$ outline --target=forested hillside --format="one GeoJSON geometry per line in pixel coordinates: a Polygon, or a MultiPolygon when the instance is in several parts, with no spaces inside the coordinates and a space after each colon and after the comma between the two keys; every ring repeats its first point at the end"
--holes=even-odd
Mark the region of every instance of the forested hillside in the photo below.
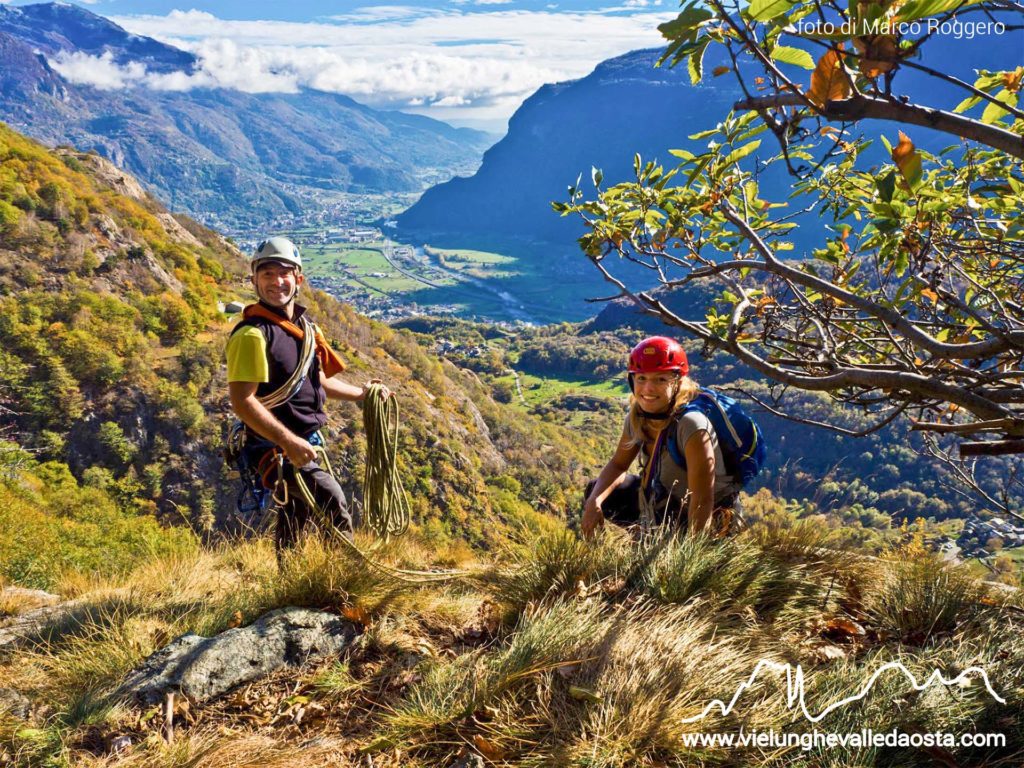
{"type": "MultiPolygon", "coordinates": [[[[778,500],[787,500],[789,516],[807,518],[821,515],[851,545],[879,551],[898,537],[900,528],[919,519],[930,520],[937,547],[944,539],[956,539],[963,520],[992,513],[946,466],[923,452],[919,436],[909,431],[907,422],[898,422],[865,437],[853,437],[774,416],[745,398],[744,402],[764,430],[770,449],[768,467],[747,491],[765,493],[778,500]]],[[[673,332],[655,321],[646,323],[620,307],[602,313],[593,322],[524,329],[512,336],[493,333],[490,326],[449,319],[419,318],[398,323],[418,333],[423,344],[436,340],[436,349],[461,366],[471,367],[488,384],[495,398],[513,404],[527,414],[570,428],[587,438],[603,440],[607,459],[621,430],[626,394],[624,366],[630,347],[647,334],[673,332]]],[[[771,389],[750,370],[723,353],[705,358],[699,344],[684,340],[697,383],[730,392],[749,393],[769,402],[771,389]]],[[[861,429],[868,423],[862,412],[841,408],[827,397],[815,393],[791,394],[803,418],[861,429]]],[[[1008,470],[1006,461],[990,456],[976,466],[978,480],[997,487],[1008,470]]],[[[674,305],[686,305],[686,294],[673,297],[674,305]]],[[[1008,500],[1015,510],[1023,501],[1013,495],[1008,500]]]]}
{"type": "MultiPolygon", "coordinates": [[[[236,487],[227,477],[220,454],[227,413],[221,350],[232,323],[219,309],[219,302],[248,298],[245,260],[229,242],[185,218],[170,215],[125,174],[97,156],[69,150],[51,151],[0,125],[0,332],[5,341],[0,353],[5,443],[0,488],[0,576],[43,585],[69,563],[112,570],[145,550],[181,546],[188,528],[203,537],[229,523],[236,487]]],[[[522,416],[494,402],[474,375],[428,355],[409,335],[366,320],[324,294],[312,290],[302,298],[350,366],[347,376],[357,383],[378,376],[397,391],[403,410],[401,462],[417,522],[435,539],[454,535],[483,546],[511,527],[542,525],[533,508],[563,509],[597,441],[570,439],[559,427],[522,416]]],[[[358,408],[349,404],[332,409],[328,432],[335,467],[341,467],[349,495],[357,491],[364,445],[358,408]]]]}

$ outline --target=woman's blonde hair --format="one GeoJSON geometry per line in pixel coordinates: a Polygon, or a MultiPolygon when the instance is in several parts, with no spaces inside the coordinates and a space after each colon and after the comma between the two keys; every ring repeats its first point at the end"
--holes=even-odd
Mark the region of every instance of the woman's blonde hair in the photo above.
{"type": "MultiPolygon", "coordinates": [[[[654,440],[657,433],[650,431],[651,421],[660,425],[662,421],[641,416],[641,408],[635,397],[631,394],[628,415],[629,431],[632,438],[631,445],[642,445],[645,439],[654,440]]],[[[692,401],[699,394],[699,386],[690,376],[683,376],[679,380],[671,406],[670,411],[674,412],[692,401]]]]}

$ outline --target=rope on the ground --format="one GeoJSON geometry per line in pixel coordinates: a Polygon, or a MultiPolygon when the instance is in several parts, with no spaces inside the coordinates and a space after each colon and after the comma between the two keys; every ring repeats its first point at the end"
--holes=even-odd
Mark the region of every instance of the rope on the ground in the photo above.
{"type": "Polygon", "coordinates": [[[411,516],[409,500],[398,473],[397,458],[399,411],[396,397],[384,395],[384,386],[378,383],[370,383],[363,405],[364,427],[367,439],[367,452],[365,465],[363,491],[364,503],[364,522],[377,536],[385,541],[403,535],[409,526],[411,516]]]}
{"type": "MultiPolygon", "coordinates": [[[[332,542],[342,542],[367,564],[386,573],[393,578],[409,583],[434,583],[459,579],[467,575],[468,571],[458,570],[432,571],[419,571],[395,568],[374,559],[364,552],[342,531],[337,529],[332,523],[330,515],[317,503],[311,490],[300,472],[295,472],[295,484],[304,502],[315,518],[316,523],[332,542]]],[[[323,446],[317,445],[313,447],[317,454],[317,462],[333,476],[333,469],[323,446]]]]}

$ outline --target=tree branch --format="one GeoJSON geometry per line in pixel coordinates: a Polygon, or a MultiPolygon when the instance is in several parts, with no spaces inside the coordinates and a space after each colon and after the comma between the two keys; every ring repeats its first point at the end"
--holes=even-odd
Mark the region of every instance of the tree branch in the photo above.
{"type": "MultiPolygon", "coordinates": [[[[849,122],[864,119],[874,119],[887,120],[926,127],[980,143],[1024,160],[1024,137],[1001,127],[986,124],[954,113],[889,99],[858,95],[842,101],[830,101],[816,113],[830,121],[849,122]]],[[[741,100],[733,105],[736,110],[761,110],[786,106],[806,106],[806,96],[787,93],[741,100]]]]}
{"type": "Polygon", "coordinates": [[[854,437],[863,437],[873,433],[883,428],[894,420],[910,406],[906,403],[902,404],[880,421],[862,430],[852,430],[816,420],[799,417],[774,408],[750,392],[740,388],[733,387],[726,389],[738,392],[749,398],[771,414],[783,419],[793,422],[826,429],[845,436],[854,437]]]}

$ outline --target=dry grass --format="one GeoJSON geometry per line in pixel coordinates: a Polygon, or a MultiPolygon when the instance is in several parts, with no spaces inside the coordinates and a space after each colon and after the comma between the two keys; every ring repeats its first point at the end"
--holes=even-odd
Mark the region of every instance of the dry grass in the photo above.
{"type": "MultiPolygon", "coordinates": [[[[403,578],[394,568],[420,571],[452,564],[452,553],[433,553],[413,538],[373,548],[377,567],[350,551],[307,541],[286,558],[279,572],[267,543],[244,543],[153,562],[124,579],[102,582],[70,580],[61,587],[90,606],[81,620],[2,661],[0,676],[36,701],[31,727],[0,719],[0,752],[15,766],[273,766],[366,765],[439,766],[473,751],[495,765],[607,767],[656,765],[861,766],[930,766],[931,757],[912,750],[855,753],[801,752],[800,748],[743,752],[685,747],[684,734],[737,728],[805,730],[811,726],[787,706],[785,675],[768,672],[742,696],[734,712],[684,724],[714,698],[728,700],[761,658],[802,666],[807,676],[806,705],[815,713],[856,690],[881,664],[898,659],[922,679],[937,667],[949,673],[982,664],[1012,705],[999,707],[977,687],[913,694],[900,675],[886,675],[865,701],[829,716],[828,730],[992,730],[1008,733],[1010,757],[984,755],[991,765],[1019,765],[1024,736],[1019,701],[1024,689],[1024,649],[1017,612],[1004,612],[969,575],[920,552],[901,551],[886,559],[870,560],[832,549],[818,530],[797,528],[785,531],[754,531],[725,543],[661,536],[640,542],[609,535],[590,545],[564,532],[550,535],[484,569],[461,557],[463,578],[437,582],[403,578]],[[158,738],[159,715],[115,706],[107,695],[125,671],[183,631],[211,634],[285,604],[337,611],[364,625],[363,635],[346,656],[304,673],[283,673],[184,714],[173,746],[158,738]],[[119,735],[129,737],[133,746],[116,756],[110,746],[119,735]],[[853,621],[866,627],[858,636],[836,632],[853,621]]],[[[963,765],[978,764],[979,754],[961,750],[953,755],[963,765]]]]}
{"type": "Polygon", "coordinates": [[[5,588],[0,582],[0,621],[6,618],[16,616],[53,604],[54,600],[40,591],[15,588],[5,588]]]}

